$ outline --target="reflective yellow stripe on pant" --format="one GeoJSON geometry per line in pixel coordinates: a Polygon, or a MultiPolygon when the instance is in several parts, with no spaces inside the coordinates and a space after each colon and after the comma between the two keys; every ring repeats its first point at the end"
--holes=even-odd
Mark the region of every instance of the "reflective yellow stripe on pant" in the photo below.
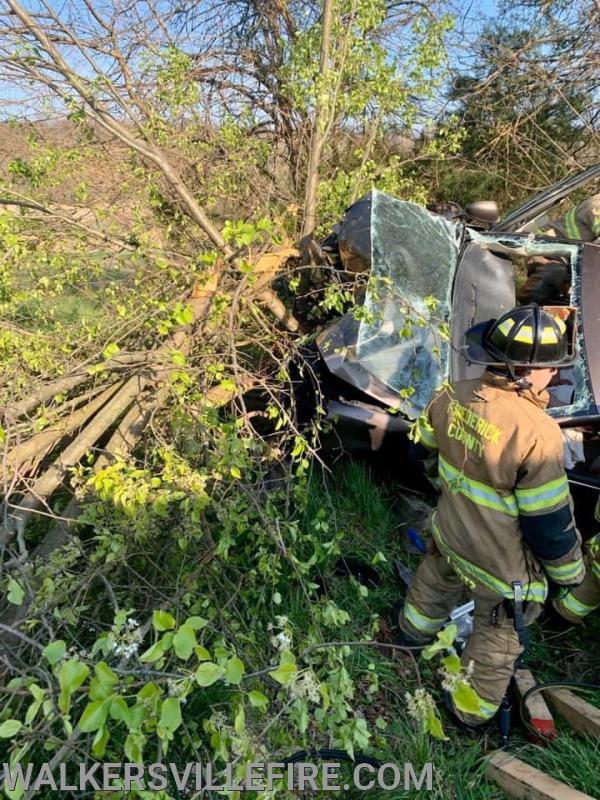
{"type": "Polygon", "coordinates": [[[554,605],[557,611],[568,620],[574,622],[580,622],[586,617],[600,607],[600,533],[589,542],[585,558],[586,574],[583,582],[563,596],[554,601],[554,605]]]}
{"type": "MultiPolygon", "coordinates": [[[[442,553],[447,557],[463,580],[470,588],[474,588],[478,583],[502,597],[510,600],[514,600],[514,590],[512,586],[493,575],[486,570],[474,564],[456,553],[444,542],[442,534],[438,526],[434,515],[432,522],[432,529],[436,543],[442,553]]],[[[541,580],[528,583],[522,583],[523,600],[544,603],[548,593],[548,586],[546,580],[541,580]]]]}

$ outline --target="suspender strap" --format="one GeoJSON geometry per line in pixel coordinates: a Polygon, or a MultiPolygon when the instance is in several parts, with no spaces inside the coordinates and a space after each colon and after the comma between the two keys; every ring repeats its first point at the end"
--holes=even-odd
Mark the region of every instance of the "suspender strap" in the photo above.
{"type": "Polygon", "coordinates": [[[523,598],[522,585],[520,581],[514,581],[512,584],[514,595],[514,627],[519,639],[520,646],[525,646],[525,627],[523,609],[523,598]]]}

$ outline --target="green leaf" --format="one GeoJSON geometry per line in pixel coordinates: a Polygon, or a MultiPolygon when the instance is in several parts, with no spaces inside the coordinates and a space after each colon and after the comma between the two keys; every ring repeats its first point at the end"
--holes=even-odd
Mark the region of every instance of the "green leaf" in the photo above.
{"type": "Polygon", "coordinates": [[[183,352],[174,349],[171,353],[171,360],[175,365],[180,366],[185,366],[186,362],[186,358],[183,352]]]}
{"type": "Polygon", "coordinates": [[[7,739],[14,737],[20,730],[22,726],[21,722],[15,719],[8,719],[0,725],[0,738],[7,739]]]}
{"type": "Polygon", "coordinates": [[[242,661],[236,657],[232,657],[227,663],[225,670],[225,677],[228,682],[235,685],[239,685],[245,672],[245,667],[242,661]]]}
{"type": "Polygon", "coordinates": [[[36,684],[31,684],[28,688],[34,698],[33,702],[30,705],[27,710],[25,718],[25,725],[30,725],[37,715],[45,699],[46,691],[42,689],[36,684]]]}
{"type": "Polygon", "coordinates": [[[130,731],[139,731],[142,723],[148,715],[148,712],[146,706],[142,704],[137,704],[129,709],[129,718],[126,724],[130,731]]]}
{"type": "Polygon", "coordinates": [[[139,660],[143,663],[151,663],[160,659],[171,647],[173,640],[173,634],[167,633],[159,640],[140,656],[139,660]]]}
{"type": "Polygon", "coordinates": [[[201,646],[197,646],[194,651],[198,661],[211,661],[211,655],[209,651],[205,647],[201,646]]]}
{"type": "Polygon", "coordinates": [[[88,696],[90,700],[104,700],[111,696],[113,692],[113,687],[98,680],[95,676],[90,682],[90,688],[89,686],[88,696]]]}
{"type": "Polygon", "coordinates": [[[432,710],[430,713],[427,722],[427,731],[435,738],[444,741],[448,741],[448,737],[445,735],[441,721],[432,710]]]}
{"type": "Polygon", "coordinates": [[[323,711],[327,711],[331,705],[331,701],[328,686],[324,683],[319,684],[319,691],[321,695],[322,701],[322,707],[323,711]]]}
{"type": "Polygon", "coordinates": [[[461,665],[460,658],[454,653],[452,653],[442,659],[442,663],[446,668],[446,669],[453,674],[458,674],[461,669],[461,665]]]}
{"type": "Polygon", "coordinates": [[[233,477],[237,479],[241,479],[242,475],[240,470],[237,466],[233,466],[230,468],[230,472],[233,477]]]}
{"type": "Polygon", "coordinates": [[[478,696],[474,689],[465,682],[461,682],[458,686],[452,693],[452,698],[456,708],[465,713],[478,714],[480,713],[480,705],[478,696]]]}
{"type": "Polygon", "coordinates": [[[208,620],[198,616],[191,616],[185,620],[184,624],[189,627],[193,628],[195,630],[200,630],[208,625],[208,620]]]}
{"type": "Polygon", "coordinates": [[[6,785],[3,788],[4,793],[9,800],[21,800],[24,794],[24,789],[21,781],[18,779],[14,789],[10,790],[6,785]]]}
{"type": "Polygon", "coordinates": [[[173,639],[173,644],[177,657],[184,660],[189,659],[197,645],[194,629],[186,625],[182,625],[178,630],[173,639]]]}
{"type": "Polygon", "coordinates": [[[88,677],[89,669],[84,663],[74,659],[63,662],[58,675],[59,685],[61,690],[58,702],[59,709],[65,714],[68,714],[70,706],[70,700],[72,693],[78,689],[88,677]]]}
{"type": "Polygon", "coordinates": [[[177,307],[174,311],[173,316],[174,321],[179,325],[185,325],[190,324],[193,320],[193,312],[190,306],[186,305],[177,307]]]}
{"type": "Polygon", "coordinates": [[[113,694],[113,690],[119,679],[116,673],[104,662],[99,662],[94,667],[95,676],[91,679],[88,695],[90,700],[105,700],[113,694]]]}
{"type": "Polygon", "coordinates": [[[119,679],[117,674],[104,662],[98,662],[94,668],[95,675],[99,682],[103,684],[111,687],[117,684],[119,679]]]}
{"type": "Polygon", "coordinates": [[[170,613],[160,610],[155,610],[153,613],[153,625],[156,630],[160,632],[174,629],[176,626],[176,620],[170,613]]]}
{"type": "Polygon", "coordinates": [[[128,725],[130,720],[129,708],[125,699],[120,696],[115,696],[112,700],[109,710],[110,717],[115,720],[124,722],[128,725]]]}
{"type": "Polygon", "coordinates": [[[104,349],[102,354],[105,359],[109,359],[116,355],[120,350],[119,346],[115,343],[109,343],[104,349]]]}
{"type": "Polygon", "coordinates": [[[15,580],[13,578],[9,578],[8,583],[8,587],[7,598],[10,603],[17,606],[21,606],[23,602],[25,594],[23,589],[19,583],[15,580]]]}
{"type": "Polygon", "coordinates": [[[159,722],[159,730],[162,729],[167,736],[163,738],[172,738],[172,733],[178,728],[182,721],[180,702],[179,698],[167,698],[163,703],[161,707],[161,714],[159,722]]]}
{"type": "Polygon", "coordinates": [[[280,659],[281,664],[295,664],[296,660],[294,655],[290,650],[285,650],[281,652],[280,659]]]}
{"type": "Polygon", "coordinates": [[[92,754],[98,758],[103,758],[105,754],[106,748],[110,735],[108,729],[102,726],[97,732],[92,744],[92,754]]]}
{"type": "Polygon", "coordinates": [[[45,647],[42,652],[43,655],[50,664],[53,665],[64,658],[66,653],[66,643],[62,640],[56,640],[45,647]]]}
{"type": "Polygon", "coordinates": [[[33,683],[28,686],[29,690],[35,699],[36,700],[43,700],[46,694],[46,690],[41,688],[38,684],[33,683]]]}
{"type": "Polygon", "coordinates": [[[436,641],[424,649],[421,656],[426,660],[430,660],[433,656],[439,652],[449,650],[453,650],[453,645],[458,630],[456,624],[451,624],[438,632],[436,641]]]}
{"type": "Polygon", "coordinates": [[[248,697],[251,704],[254,707],[264,710],[268,707],[269,701],[267,696],[257,690],[253,690],[249,692],[248,697]]]}
{"type": "Polygon", "coordinates": [[[307,703],[306,700],[297,700],[296,702],[298,705],[297,710],[296,723],[299,731],[303,734],[305,733],[308,727],[309,720],[307,703]]]}
{"type": "Polygon", "coordinates": [[[124,750],[125,754],[130,762],[137,763],[142,763],[142,748],[146,738],[142,734],[136,733],[130,733],[125,741],[124,750]]]}
{"type": "Polygon", "coordinates": [[[236,714],[234,721],[234,729],[237,734],[240,735],[242,734],[245,728],[245,713],[244,706],[240,705],[236,714]]]}
{"type": "Polygon", "coordinates": [[[284,685],[290,682],[296,675],[298,671],[296,664],[290,663],[283,663],[275,670],[268,674],[281,684],[284,685]]]}
{"type": "Polygon", "coordinates": [[[200,686],[207,687],[213,684],[221,678],[224,674],[224,670],[221,666],[209,661],[201,664],[197,669],[195,675],[196,681],[200,686]]]}
{"type": "Polygon", "coordinates": [[[110,703],[106,700],[98,700],[88,703],[81,716],[78,724],[80,729],[84,732],[93,732],[103,727],[107,716],[110,703]]]}

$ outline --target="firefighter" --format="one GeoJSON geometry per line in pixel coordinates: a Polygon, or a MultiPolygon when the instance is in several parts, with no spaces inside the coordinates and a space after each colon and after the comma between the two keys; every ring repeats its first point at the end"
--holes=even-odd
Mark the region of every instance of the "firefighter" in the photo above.
{"type": "MultiPolygon", "coordinates": [[[[600,607],[600,532],[588,542],[585,560],[587,570],[585,578],[581,584],[574,589],[553,600],[554,609],[565,619],[569,622],[577,624],[582,622],[585,617],[600,607]]],[[[600,523],[600,498],[595,509],[596,518],[600,523]]]]}
{"type": "Polygon", "coordinates": [[[575,526],[569,489],[563,465],[563,442],[558,424],[544,412],[549,398],[545,388],[559,368],[574,361],[565,322],[536,305],[515,308],[499,318],[470,328],[466,335],[467,359],[488,367],[481,378],[456,383],[438,392],[417,426],[422,444],[437,451],[441,496],[432,520],[433,537],[429,552],[417,570],[398,618],[401,644],[424,647],[446,623],[450,610],[465,599],[465,586],[475,603],[473,632],[461,657],[462,666],[472,668],[471,681],[480,701],[478,714],[452,709],[462,722],[474,727],[491,719],[498,710],[514,671],[514,664],[524,649],[525,627],[537,619],[548,593],[548,580],[560,586],[576,586],[584,577],[579,534],[575,526]]]}
{"type": "Polygon", "coordinates": [[[600,193],[588,198],[559,218],[550,222],[542,232],[546,235],[560,238],[586,242],[592,242],[600,240],[600,193]]]}
{"type": "MultiPolygon", "coordinates": [[[[559,302],[568,296],[571,281],[569,264],[566,258],[558,256],[548,258],[541,256],[530,258],[528,265],[528,278],[518,294],[522,303],[536,302],[542,304],[559,302]]],[[[539,233],[555,238],[589,242],[600,242],[600,194],[596,194],[585,200],[562,216],[541,225],[539,233]]]]}

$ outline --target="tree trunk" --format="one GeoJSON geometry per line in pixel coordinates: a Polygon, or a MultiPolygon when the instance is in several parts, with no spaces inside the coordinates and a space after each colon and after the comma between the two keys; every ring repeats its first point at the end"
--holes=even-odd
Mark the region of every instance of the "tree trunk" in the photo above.
{"type": "Polygon", "coordinates": [[[319,169],[324,141],[324,131],[326,127],[328,103],[328,97],[326,91],[326,80],[329,70],[329,50],[330,46],[333,0],[323,0],[321,44],[319,78],[319,90],[317,94],[311,141],[305,198],[301,248],[305,251],[308,243],[314,236],[314,231],[316,224],[316,210],[319,179],[319,169]]]}

